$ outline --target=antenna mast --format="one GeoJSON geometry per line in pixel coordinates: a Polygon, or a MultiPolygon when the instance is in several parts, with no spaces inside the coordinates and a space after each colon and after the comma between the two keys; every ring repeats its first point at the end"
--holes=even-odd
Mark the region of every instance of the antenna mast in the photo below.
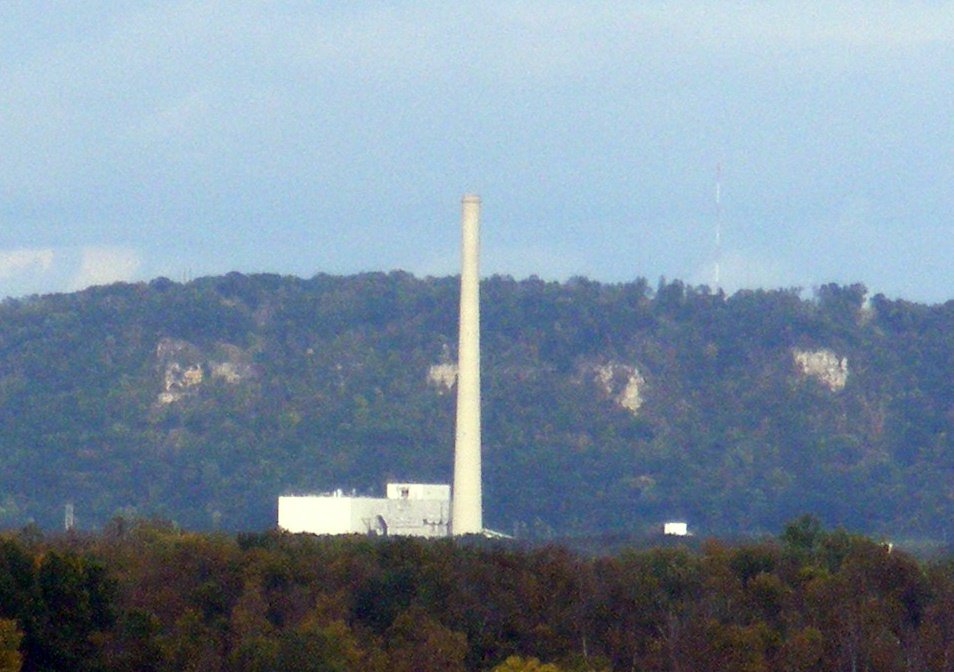
{"type": "Polygon", "coordinates": [[[721,195],[721,162],[718,162],[716,168],[714,197],[715,203],[715,250],[714,273],[714,288],[717,293],[721,288],[721,240],[722,218],[721,195]]]}

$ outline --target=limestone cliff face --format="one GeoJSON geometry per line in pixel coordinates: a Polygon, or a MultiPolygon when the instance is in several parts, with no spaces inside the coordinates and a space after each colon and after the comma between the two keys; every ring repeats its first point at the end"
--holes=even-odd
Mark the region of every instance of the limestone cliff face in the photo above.
{"type": "Polygon", "coordinates": [[[792,354],[796,365],[803,376],[813,378],[833,392],[840,391],[845,387],[848,376],[848,362],[847,357],[840,357],[830,349],[822,349],[811,351],[795,349],[792,354]]]}
{"type": "Polygon", "coordinates": [[[192,393],[198,385],[202,383],[205,377],[201,362],[201,352],[197,347],[182,339],[161,338],[156,347],[156,356],[161,382],[161,390],[157,398],[159,404],[170,404],[178,401],[192,393]]]}
{"type": "Polygon", "coordinates": [[[209,357],[197,346],[182,339],[167,337],[160,339],[156,347],[156,356],[161,388],[156,400],[159,405],[173,404],[196,393],[201,386],[210,379],[220,379],[227,384],[237,384],[253,375],[253,370],[244,351],[236,346],[229,344],[220,344],[215,348],[217,357],[209,357]]]}
{"type": "Polygon", "coordinates": [[[427,378],[428,383],[437,387],[439,392],[442,393],[453,388],[456,383],[458,372],[458,367],[456,363],[450,362],[445,362],[433,365],[428,369],[427,378]]]}
{"type": "Polygon", "coordinates": [[[604,394],[620,407],[627,410],[636,415],[644,402],[643,393],[646,381],[635,366],[616,362],[609,362],[604,364],[599,364],[588,367],[590,376],[604,394]]]}
{"type": "MultiPolygon", "coordinates": [[[[645,379],[635,366],[613,361],[599,364],[589,363],[582,365],[576,383],[587,381],[591,384],[595,383],[602,394],[618,406],[636,415],[644,403],[645,379]]],[[[456,386],[459,365],[445,357],[441,362],[431,365],[428,369],[426,376],[427,383],[436,389],[440,395],[451,390],[456,386]]]]}
{"type": "Polygon", "coordinates": [[[216,354],[207,361],[212,379],[219,379],[232,386],[254,376],[254,370],[250,362],[249,353],[232,344],[221,343],[216,346],[216,354]]]}
{"type": "Polygon", "coordinates": [[[427,381],[429,385],[436,387],[439,394],[452,390],[456,383],[459,371],[458,363],[452,360],[449,346],[444,344],[439,362],[429,367],[427,374],[427,381]]]}

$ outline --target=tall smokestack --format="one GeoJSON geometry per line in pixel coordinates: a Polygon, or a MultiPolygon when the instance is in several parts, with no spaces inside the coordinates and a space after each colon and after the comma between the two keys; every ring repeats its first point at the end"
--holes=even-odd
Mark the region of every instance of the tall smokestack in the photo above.
{"type": "Polygon", "coordinates": [[[478,533],[482,531],[480,383],[479,302],[479,221],[480,199],[477,195],[465,194],[461,203],[461,277],[456,430],[451,528],[454,535],[478,533]]]}

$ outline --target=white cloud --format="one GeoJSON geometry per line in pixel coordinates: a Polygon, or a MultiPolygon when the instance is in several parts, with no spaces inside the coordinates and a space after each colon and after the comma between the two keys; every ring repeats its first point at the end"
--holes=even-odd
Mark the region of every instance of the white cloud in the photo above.
{"type": "Polygon", "coordinates": [[[94,285],[99,285],[122,281],[131,280],[141,265],[141,260],[137,251],[129,248],[117,247],[84,247],[81,251],[81,259],[79,271],[70,283],[71,290],[79,290],[94,285]]]}
{"type": "Polygon", "coordinates": [[[23,274],[49,271],[52,266],[54,258],[54,250],[47,248],[39,249],[20,249],[0,251],[0,279],[6,279],[23,274]]]}

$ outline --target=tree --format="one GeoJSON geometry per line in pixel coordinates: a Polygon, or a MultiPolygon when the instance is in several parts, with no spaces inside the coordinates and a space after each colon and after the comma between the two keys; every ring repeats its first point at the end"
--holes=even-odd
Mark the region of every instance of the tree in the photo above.
{"type": "Polygon", "coordinates": [[[491,672],[562,672],[557,665],[548,663],[542,663],[536,658],[525,658],[518,656],[511,656],[493,668],[491,672]]]}
{"type": "Polygon", "coordinates": [[[345,623],[338,621],[323,625],[315,619],[308,619],[297,627],[284,632],[280,638],[276,660],[276,670],[294,670],[298,672],[356,672],[360,671],[361,654],[354,636],[350,629],[345,623]]]}
{"type": "Polygon", "coordinates": [[[799,553],[809,553],[817,549],[822,537],[823,531],[821,522],[813,515],[806,514],[787,524],[781,534],[781,538],[786,547],[799,553]]]}
{"type": "Polygon", "coordinates": [[[115,585],[99,562],[70,553],[51,551],[42,556],[36,570],[35,592],[26,616],[25,640],[28,654],[24,662],[26,672],[64,670],[78,671],[96,668],[101,652],[100,638],[96,635],[110,629],[115,619],[113,604],[115,585]]]}
{"type": "Polygon", "coordinates": [[[464,662],[467,651],[467,640],[465,635],[445,627],[421,609],[413,607],[398,616],[386,635],[386,650],[389,660],[388,669],[393,672],[464,672],[466,668],[464,662]]]}
{"type": "Polygon", "coordinates": [[[824,668],[824,642],[822,634],[817,628],[809,626],[790,633],[782,645],[778,655],[779,671],[784,672],[821,672],[824,668]]]}
{"type": "Polygon", "coordinates": [[[22,655],[19,650],[20,643],[24,634],[19,630],[17,622],[11,619],[6,619],[0,618],[0,672],[20,672],[22,664],[22,655]]]}
{"type": "Polygon", "coordinates": [[[169,639],[170,651],[169,658],[175,670],[185,672],[217,672],[224,668],[221,634],[207,624],[200,613],[196,609],[189,607],[174,622],[171,635],[169,639]]]}
{"type": "Polygon", "coordinates": [[[118,620],[114,641],[110,642],[109,669],[112,672],[159,672],[164,669],[165,652],[160,642],[161,625],[155,615],[139,609],[131,609],[118,620]]]}

